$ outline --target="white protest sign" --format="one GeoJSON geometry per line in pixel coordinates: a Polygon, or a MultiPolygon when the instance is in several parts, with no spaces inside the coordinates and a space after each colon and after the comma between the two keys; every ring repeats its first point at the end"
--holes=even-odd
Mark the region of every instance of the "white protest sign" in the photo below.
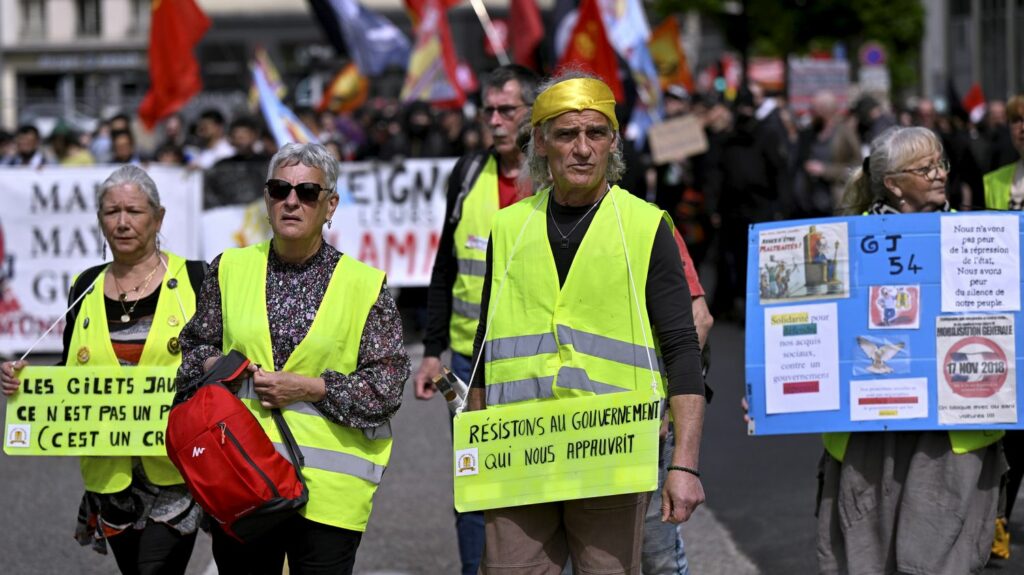
{"type": "Polygon", "coordinates": [[[765,308],[764,315],[766,374],[765,381],[766,409],[768,414],[813,411],[838,410],[840,406],[839,387],[838,313],[836,303],[765,308]]]}
{"type": "MultiPolygon", "coordinates": [[[[0,212],[0,250],[2,257],[0,268],[0,353],[13,354],[27,350],[52,323],[63,316],[72,279],[85,269],[103,262],[103,237],[98,223],[95,196],[97,187],[112,173],[116,166],[75,168],[46,167],[42,169],[10,168],[0,170],[0,195],[3,199],[3,208],[0,212]]],[[[182,169],[155,166],[146,170],[155,182],[166,213],[160,235],[161,247],[188,259],[198,259],[200,255],[199,234],[202,182],[199,174],[182,169]]],[[[35,348],[35,352],[57,352],[62,349],[61,324],[35,348]]]]}
{"type": "MultiPolygon", "coordinates": [[[[325,239],[337,249],[387,273],[389,287],[427,286],[429,282],[445,213],[447,179],[457,159],[451,158],[431,159],[411,159],[400,162],[373,162],[341,163],[337,189],[342,199],[334,215],[330,229],[324,228],[325,239]]],[[[222,207],[207,211],[204,215],[204,254],[209,261],[228,248],[249,245],[268,239],[272,233],[266,219],[266,209],[261,200],[248,205],[222,207]]]]}
{"type": "Polygon", "coordinates": [[[1002,311],[1020,311],[1019,217],[1015,215],[978,215],[969,219],[960,217],[941,217],[942,312],[1002,311]]]}
{"type": "Polygon", "coordinates": [[[1010,315],[981,315],[977,316],[939,316],[936,320],[936,348],[938,392],[938,419],[940,424],[970,424],[1013,423],[1017,422],[1015,368],[1016,360],[1015,349],[1014,318],[1010,315]]]}

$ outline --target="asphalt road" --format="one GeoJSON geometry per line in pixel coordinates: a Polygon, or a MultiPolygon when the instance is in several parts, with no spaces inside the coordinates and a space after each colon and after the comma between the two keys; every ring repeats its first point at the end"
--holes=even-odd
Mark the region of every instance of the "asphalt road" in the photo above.
{"type": "MultiPolygon", "coordinates": [[[[716,393],[707,415],[701,462],[708,504],[683,528],[693,575],[813,575],[816,571],[813,510],[816,485],[815,473],[822,446],[816,436],[747,437],[738,407],[743,385],[743,333],[737,326],[721,323],[714,328],[711,381],[716,393]]],[[[376,500],[374,513],[359,552],[355,572],[362,574],[446,574],[459,572],[452,509],[449,433],[446,407],[439,398],[426,402],[414,400],[410,386],[394,424],[395,444],[392,461],[376,500]]],[[[6,537],[0,538],[0,573],[15,575],[66,573],[97,574],[117,572],[114,560],[78,546],[71,537],[82,488],[76,459],[9,457],[0,453],[0,524],[6,537]]],[[[1011,528],[1017,535],[1011,560],[994,564],[984,571],[988,575],[1024,575],[1024,513],[1011,528]]],[[[213,574],[208,538],[200,536],[190,566],[190,573],[213,574]]],[[[414,342],[408,346],[417,367],[421,346],[414,342]]]]}

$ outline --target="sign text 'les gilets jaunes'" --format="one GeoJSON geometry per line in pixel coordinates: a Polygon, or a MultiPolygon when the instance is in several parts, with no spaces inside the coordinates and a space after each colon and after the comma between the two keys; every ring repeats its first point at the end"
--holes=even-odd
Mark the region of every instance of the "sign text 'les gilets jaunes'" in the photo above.
{"type": "Polygon", "coordinates": [[[584,498],[651,491],[656,488],[662,401],[645,390],[523,404],[464,413],[454,419],[455,508],[462,512],[584,498]]]}
{"type": "Polygon", "coordinates": [[[175,389],[175,367],[140,367],[98,366],[94,367],[27,367],[18,374],[22,384],[17,394],[8,398],[4,434],[4,452],[9,455],[88,455],[147,456],[166,455],[164,440],[167,419],[175,389]]]}

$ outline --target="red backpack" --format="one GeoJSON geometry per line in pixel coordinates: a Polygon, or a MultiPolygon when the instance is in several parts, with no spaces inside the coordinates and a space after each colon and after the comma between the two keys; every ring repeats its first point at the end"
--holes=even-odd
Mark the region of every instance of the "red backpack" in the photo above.
{"type": "Polygon", "coordinates": [[[262,534],[303,507],[308,499],[308,490],[300,471],[303,464],[302,454],[279,410],[272,411],[288,452],[288,460],[279,453],[252,413],[223,383],[236,380],[245,374],[250,361],[235,351],[220,360],[208,371],[191,397],[173,407],[168,418],[166,445],[168,456],[183,477],[194,499],[227,533],[244,542],[262,534]]]}

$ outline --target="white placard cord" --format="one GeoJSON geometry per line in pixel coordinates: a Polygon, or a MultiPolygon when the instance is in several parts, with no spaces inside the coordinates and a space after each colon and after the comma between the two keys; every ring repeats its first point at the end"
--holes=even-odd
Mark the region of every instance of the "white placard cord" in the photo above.
{"type": "Polygon", "coordinates": [[[485,331],[480,351],[474,363],[469,382],[466,383],[471,387],[480,363],[481,359],[485,354],[485,348],[487,339],[493,320],[493,313],[496,308],[499,301],[509,273],[511,264],[527,227],[534,214],[538,211],[541,205],[545,205],[544,201],[550,193],[550,187],[540,191],[544,196],[538,199],[533,209],[528,216],[514,243],[510,254],[507,260],[499,286],[498,292],[493,299],[493,305],[489,302],[488,309],[488,315],[485,326],[485,331]]]}
{"type": "MultiPolygon", "coordinates": [[[[44,338],[45,339],[67,314],[71,310],[75,308],[81,301],[87,295],[94,289],[96,282],[107,269],[103,269],[96,277],[87,289],[85,289],[65,311],[61,313],[53,323],[48,328],[22,355],[17,361],[19,363],[25,360],[44,338]]],[[[175,294],[184,322],[188,321],[186,312],[178,290],[172,290],[175,294]]],[[[169,272],[165,259],[161,253],[158,257],[161,266],[164,268],[165,272],[169,272]]]]}
{"type": "Polygon", "coordinates": [[[656,397],[658,394],[658,383],[656,374],[659,372],[655,371],[651,348],[645,325],[646,322],[642,321],[643,314],[641,309],[629,256],[629,252],[620,215],[614,194],[611,198],[615,212],[625,257],[628,275],[630,280],[631,292],[636,306],[638,319],[643,337],[645,351],[648,361],[651,374],[651,388],[652,392],[656,397]]]}

